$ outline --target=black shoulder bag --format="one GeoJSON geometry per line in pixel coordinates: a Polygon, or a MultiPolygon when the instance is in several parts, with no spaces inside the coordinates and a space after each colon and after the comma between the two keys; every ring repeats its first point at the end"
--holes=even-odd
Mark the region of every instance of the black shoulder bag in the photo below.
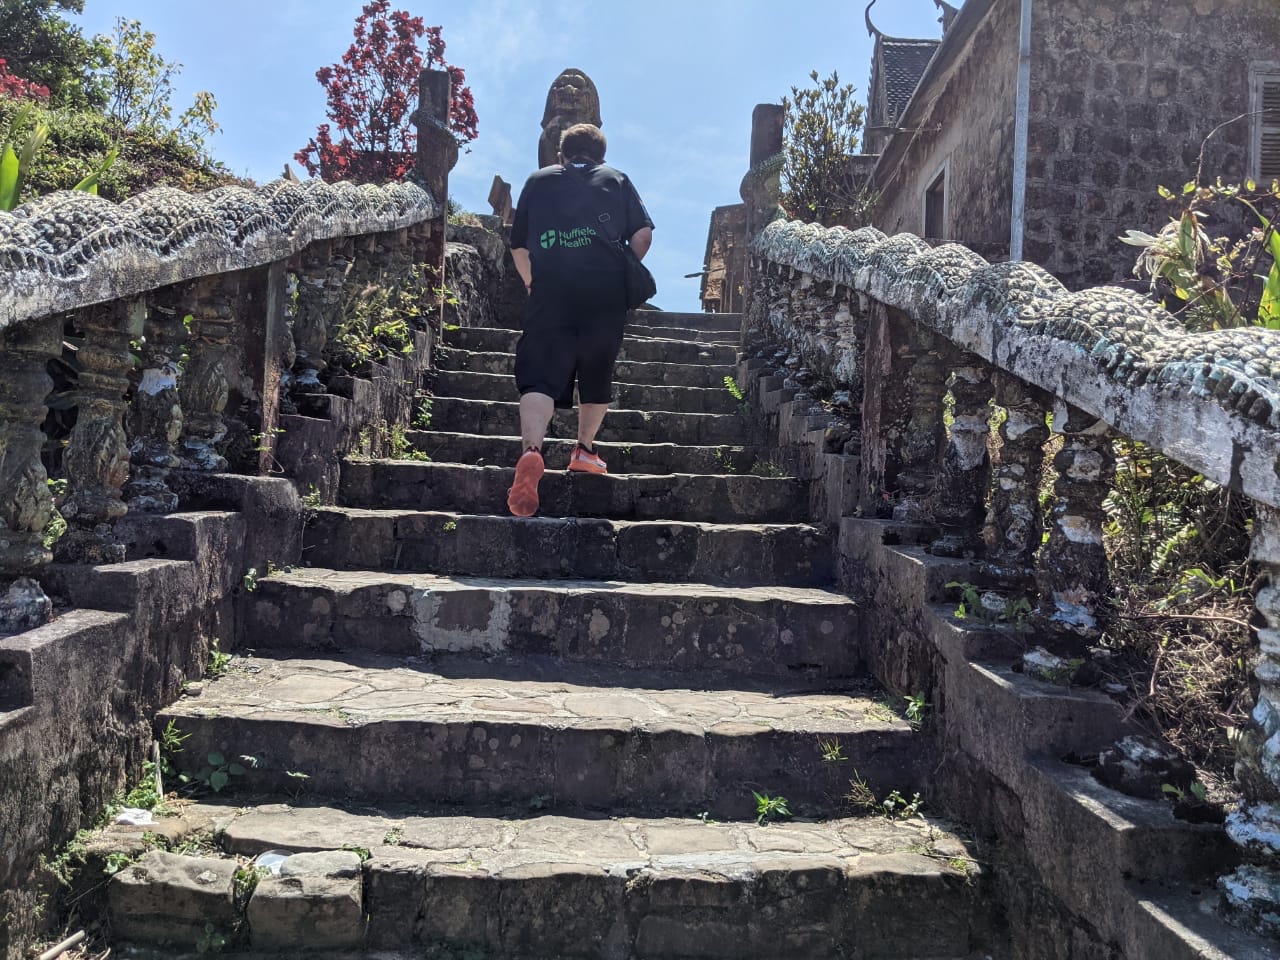
{"type": "MultiPolygon", "coordinates": [[[[608,213],[597,215],[596,220],[603,232],[606,246],[621,261],[624,271],[627,309],[634,309],[649,301],[657,292],[656,282],[651,273],[634,252],[627,241],[619,236],[613,236],[607,225],[612,221],[608,213]]],[[[583,188],[582,199],[575,215],[585,217],[591,215],[594,211],[587,208],[588,193],[584,184],[578,181],[583,188]]]]}

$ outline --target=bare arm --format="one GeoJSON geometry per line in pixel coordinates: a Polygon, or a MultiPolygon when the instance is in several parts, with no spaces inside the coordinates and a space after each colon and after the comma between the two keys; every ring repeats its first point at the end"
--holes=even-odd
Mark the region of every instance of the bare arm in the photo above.
{"type": "Polygon", "coordinates": [[[651,227],[643,227],[634,233],[630,239],[630,247],[636,255],[638,259],[643,260],[652,245],[653,232],[651,227]]]}
{"type": "Polygon", "coordinates": [[[513,248],[511,252],[517,270],[527,289],[531,286],[532,280],[531,264],[529,251],[525,248],[513,248]]]}

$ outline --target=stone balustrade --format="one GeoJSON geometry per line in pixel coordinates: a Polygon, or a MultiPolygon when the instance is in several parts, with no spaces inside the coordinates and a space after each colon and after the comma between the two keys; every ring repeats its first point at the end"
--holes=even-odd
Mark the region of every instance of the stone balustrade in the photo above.
{"type": "MultiPolygon", "coordinates": [[[[748,356],[759,356],[802,399],[816,379],[832,394],[851,435],[861,437],[857,508],[862,514],[936,526],[933,553],[978,558],[997,582],[1016,583],[1033,594],[1037,628],[1079,645],[1096,635],[1109,588],[1103,542],[1103,502],[1114,474],[1113,439],[1125,435],[1252,499],[1255,506],[1253,555],[1270,585],[1280,577],[1280,333],[1256,328],[1192,333],[1152,301],[1119,287],[1071,292],[1033,263],[989,263],[961,245],[930,246],[915,236],[798,223],[777,215],[754,235],[744,338],[748,356]],[[1055,482],[1044,504],[1040,487],[1051,430],[1055,482]],[[997,421],[1000,453],[993,472],[988,439],[997,421]]],[[[1251,863],[1222,882],[1229,900],[1247,908],[1280,892],[1280,648],[1275,639],[1277,586],[1267,585],[1257,597],[1261,644],[1256,669],[1260,697],[1240,754],[1246,801],[1227,823],[1251,863]]],[[[743,195],[750,208],[777,210],[757,187],[765,178],[758,172],[744,180],[743,195]]]]}
{"type": "MultiPolygon", "coordinates": [[[[85,193],[63,192],[41,197],[0,216],[0,547],[0,635],[31,628],[47,620],[51,606],[38,581],[50,561],[98,564],[123,560],[126,547],[114,531],[126,513],[169,513],[180,507],[175,472],[272,472],[280,418],[329,388],[328,338],[341,323],[347,286],[425,266],[442,283],[447,178],[458,151],[448,127],[448,73],[425,70],[420,84],[419,161],[409,180],[380,186],[279,180],[258,188],[226,187],[198,196],[160,187],[118,204],[85,193]],[[55,506],[67,526],[50,550],[55,506]],[[49,370],[64,371],[58,383],[49,370]]],[[[425,332],[433,316],[418,321],[425,332]]]]}

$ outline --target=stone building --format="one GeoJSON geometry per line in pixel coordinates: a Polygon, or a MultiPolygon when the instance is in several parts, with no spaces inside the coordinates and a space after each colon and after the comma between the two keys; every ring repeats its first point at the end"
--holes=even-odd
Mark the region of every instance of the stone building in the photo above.
{"type": "Polygon", "coordinates": [[[878,37],[870,94],[867,148],[880,150],[872,182],[881,195],[875,224],[888,233],[910,231],[932,239],[961,241],[994,260],[1009,256],[1015,177],[1025,172],[1022,258],[1042,264],[1072,288],[1129,277],[1134,257],[1116,238],[1128,228],[1155,229],[1168,219],[1169,209],[1156,192],[1161,184],[1177,187],[1194,178],[1202,143],[1222,123],[1205,148],[1204,177],[1234,181],[1280,177],[1280,3],[1272,0],[968,0],[953,18],[944,14],[945,33],[904,108],[899,110],[906,41],[878,37]],[[1030,10],[1030,49],[1025,170],[1015,170],[1021,8],[1030,10]]]}
{"type": "Polygon", "coordinates": [[[708,312],[723,313],[741,312],[743,297],[743,287],[747,265],[746,205],[740,203],[716,207],[711,215],[700,293],[703,309],[708,312]]]}

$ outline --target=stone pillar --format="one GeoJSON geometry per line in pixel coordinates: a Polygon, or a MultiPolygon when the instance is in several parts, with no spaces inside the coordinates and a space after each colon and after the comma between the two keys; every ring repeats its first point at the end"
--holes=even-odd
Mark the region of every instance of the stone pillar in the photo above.
{"type": "Polygon", "coordinates": [[[186,318],[191,314],[192,288],[184,284],[157,291],[149,300],[141,352],[142,372],[134,401],[128,411],[127,422],[132,470],[124,491],[129,511],[145,513],[169,513],[178,507],[178,498],[167,483],[170,471],[182,465],[176,449],[184,428],[179,386],[187,337],[186,318]]]}
{"type": "Polygon", "coordinates": [[[938,556],[960,557],[977,555],[982,542],[982,525],[987,512],[987,500],[991,476],[991,462],[988,446],[993,395],[992,368],[977,358],[953,349],[946,351],[953,363],[950,390],[953,400],[953,416],[932,509],[933,518],[942,528],[942,536],[931,545],[931,552],[938,556]]]}
{"type": "MultiPolygon", "coordinates": [[[[419,107],[411,120],[417,126],[418,150],[416,174],[440,206],[440,214],[427,223],[429,231],[424,263],[436,284],[447,285],[444,258],[449,173],[458,161],[458,144],[449,126],[451,94],[451,79],[446,71],[425,70],[420,74],[419,107]]],[[[432,320],[437,329],[443,321],[443,301],[432,320]]]]}
{"type": "Polygon", "coordinates": [[[1259,649],[1255,670],[1259,691],[1252,724],[1236,741],[1236,779],[1244,796],[1239,809],[1228,817],[1226,831],[1242,852],[1245,865],[1218,881],[1227,913],[1237,922],[1272,938],[1280,937],[1280,510],[1256,503],[1251,558],[1259,565],[1262,584],[1256,599],[1256,608],[1263,625],[1258,629],[1259,649]]]}
{"type": "Polygon", "coordinates": [[[1108,592],[1109,580],[1103,534],[1105,515],[1103,501],[1111,489],[1115,465],[1112,434],[1106,424],[1060,401],[1054,412],[1053,431],[1062,435],[1065,442],[1053,461],[1057,476],[1054,486],[1055,501],[1048,517],[1049,537],[1037,560],[1036,578],[1041,598],[1041,612],[1051,627],[1086,638],[1097,633],[1097,612],[1108,592]]]}
{"type": "Polygon", "coordinates": [[[226,470],[227,461],[217,448],[228,434],[224,416],[229,397],[228,354],[232,338],[237,335],[235,309],[239,297],[240,277],[236,274],[223,274],[203,278],[197,282],[190,323],[189,356],[179,387],[184,417],[182,456],[185,465],[194,469],[213,471],[226,470]]]}
{"type": "Polygon", "coordinates": [[[1019,577],[1030,574],[1032,559],[1042,540],[1043,524],[1039,493],[1044,461],[1044,445],[1049,435],[1046,419],[1048,400],[1042,392],[1007,374],[997,373],[995,377],[995,402],[1006,410],[1006,418],[999,428],[1000,443],[999,456],[984,533],[986,559],[997,576],[1019,577]]]}
{"type": "Polygon", "coordinates": [[[0,635],[33,628],[45,622],[52,611],[50,602],[34,579],[51,559],[51,552],[43,546],[43,533],[54,509],[41,456],[44,437],[41,427],[47,412],[44,403],[54,384],[46,369],[49,359],[61,354],[62,328],[57,318],[23,323],[0,333],[0,635]]]}
{"type": "Polygon", "coordinates": [[[898,521],[926,520],[937,479],[946,434],[942,418],[947,377],[936,337],[896,310],[877,303],[872,306],[867,343],[865,384],[862,411],[864,480],[859,503],[865,516],[890,515],[898,521]]]}
{"type": "MultiPolygon", "coordinates": [[[[779,104],[759,104],[753,109],[748,172],[740,184],[740,195],[746,207],[745,241],[748,245],[777,214],[780,195],[781,156],[783,148],[783,107],[779,104]]],[[[758,294],[762,269],[748,269],[744,283],[745,291],[743,303],[745,340],[745,326],[753,314],[757,316],[763,311],[753,302],[758,294]]]]}
{"type": "Polygon", "coordinates": [[[143,335],[146,308],[144,299],[126,303],[118,301],[84,310],[79,323],[85,338],[78,355],[80,369],[76,420],[62,461],[68,487],[61,509],[69,528],[54,550],[59,561],[99,564],[123,561],[125,546],[114,538],[112,523],[127,513],[122,491],[129,475],[129,455],[124,420],[132,359],[129,341],[143,335]]]}

